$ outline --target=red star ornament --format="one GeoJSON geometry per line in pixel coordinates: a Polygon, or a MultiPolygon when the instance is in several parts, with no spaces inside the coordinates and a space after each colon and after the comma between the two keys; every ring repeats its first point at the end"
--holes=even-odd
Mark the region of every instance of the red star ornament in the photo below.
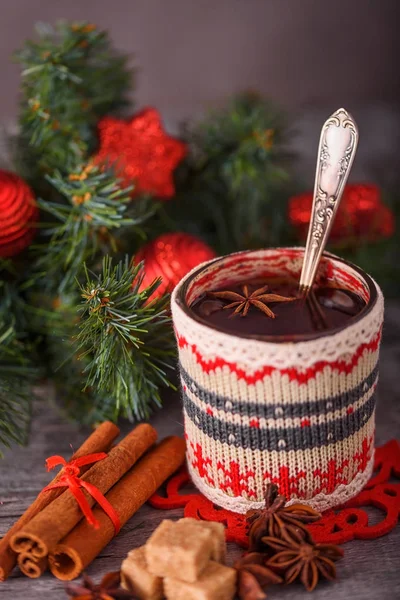
{"type": "Polygon", "coordinates": [[[132,198],[140,193],[149,193],[162,199],[167,199],[173,196],[175,192],[173,177],[174,170],[187,153],[187,146],[180,141],[167,135],[163,129],[160,115],[155,108],[146,108],[127,121],[107,116],[100,120],[98,127],[100,142],[99,149],[94,162],[113,164],[118,175],[123,181],[126,186],[133,184],[132,198]]]}
{"type": "MultiPolygon", "coordinates": [[[[342,200],[332,228],[331,237],[331,242],[352,244],[356,239],[370,242],[390,237],[394,233],[395,225],[393,212],[381,201],[381,193],[378,187],[372,184],[349,184],[345,188],[342,200]]],[[[288,206],[289,220],[296,230],[300,239],[306,239],[312,207],[313,196],[311,191],[290,198],[288,206]]]]}

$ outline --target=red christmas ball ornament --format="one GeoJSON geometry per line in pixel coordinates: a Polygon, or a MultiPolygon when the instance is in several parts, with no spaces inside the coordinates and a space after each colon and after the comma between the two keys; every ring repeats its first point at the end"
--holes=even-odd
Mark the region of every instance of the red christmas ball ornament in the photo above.
{"type": "Polygon", "coordinates": [[[100,146],[94,161],[113,165],[126,186],[135,184],[132,197],[142,192],[149,193],[163,199],[168,199],[174,195],[173,171],[184,157],[187,151],[186,145],[180,141],[167,135],[163,129],[160,114],[154,108],[146,108],[129,120],[124,120],[108,117],[101,119],[98,126],[100,142],[100,146]]]}
{"type": "Polygon", "coordinates": [[[141,288],[143,289],[151,284],[156,278],[161,277],[162,282],[156,291],[155,296],[159,297],[167,292],[171,292],[178,283],[189,271],[203,262],[211,259],[216,256],[214,250],[197,237],[185,233],[175,232],[173,233],[167,233],[146,244],[134,257],[134,265],[144,260],[144,269],[145,273],[141,288]]]}
{"type": "Polygon", "coordinates": [[[15,256],[30,244],[35,233],[34,225],[38,219],[39,214],[39,210],[32,191],[25,181],[15,174],[7,171],[0,170],[0,257],[5,258],[15,256]]]}
{"type": "MultiPolygon", "coordinates": [[[[350,243],[356,239],[369,242],[389,237],[394,233],[394,216],[391,210],[382,203],[379,188],[372,184],[351,184],[346,186],[343,195],[331,232],[331,240],[339,244],[350,243]]],[[[311,191],[291,198],[289,202],[289,220],[302,240],[306,238],[311,214],[313,196],[311,191]]]]}

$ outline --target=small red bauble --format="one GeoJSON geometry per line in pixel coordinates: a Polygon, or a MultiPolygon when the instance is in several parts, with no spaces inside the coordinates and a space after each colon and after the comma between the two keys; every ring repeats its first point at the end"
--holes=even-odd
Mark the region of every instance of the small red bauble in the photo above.
{"type": "MultiPolygon", "coordinates": [[[[339,243],[345,243],[354,240],[373,241],[391,236],[394,231],[394,216],[391,210],[382,203],[379,189],[373,184],[353,184],[346,186],[331,232],[331,241],[339,243]]],[[[311,192],[292,197],[289,201],[289,220],[296,230],[300,239],[306,239],[312,206],[312,193],[311,192]]]]}
{"type": "Polygon", "coordinates": [[[145,275],[141,287],[143,289],[148,286],[158,277],[162,277],[162,283],[156,291],[154,296],[161,297],[165,292],[170,292],[189,271],[203,262],[211,259],[216,256],[215,252],[206,244],[197,237],[184,233],[166,233],[148,243],[135,255],[134,260],[135,265],[144,260],[144,265],[145,275]]]}
{"type": "Polygon", "coordinates": [[[100,141],[100,146],[94,161],[114,165],[117,175],[121,177],[125,185],[135,184],[132,196],[142,193],[149,193],[161,199],[167,199],[174,195],[173,171],[184,157],[187,151],[186,145],[180,141],[167,135],[163,129],[160,114],[154,108],[146,108],[128,121],[107,117],[101,119],[98,126],[100,141]]]}
{"type": "Polygon", "coordinates": [[[39,210],[32,191],[25,181],[15,174],[7,171],[0,170],[0,257],[5,258],[15,256],[30,244],[35,233],[34,225],[38,219],[39,214],[39,210]]]}

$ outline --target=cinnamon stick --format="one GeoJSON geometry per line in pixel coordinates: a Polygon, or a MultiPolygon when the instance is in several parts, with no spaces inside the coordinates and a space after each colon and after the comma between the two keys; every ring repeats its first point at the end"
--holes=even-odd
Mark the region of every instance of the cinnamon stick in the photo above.
{"type": "MultiPolygon", "coordinates": [[[[165,439],[147,454],[113,487],[106,497],[119,515],[122,525],[128,521],[173,472],[185,461],[185,441],[178,437],[171,437],[165,439]]],[[[111,521],[101,509],[95,508],[94,513],[100,524],[100,528],[96,530],[90,527],[86,521],[82,520],[55,548],[49,556],[49,567],[51,571],[57,578],[66,581],[76,578],[87,565],[91,563],[101,551],[112,539],[114,535],[114,530],[111,521]]]]}
{"type": "Polygon", "coordinates": [[[48,561],[47,557],[43,557],[37,560],[35,560],[29,552],[25,552],[18,555],[18,565],[22,573],[30,578],[37,578],[41,576],[46,570],[48,565],[48,561]]]}
{"type": "MultiPolygon", "coordinates": [[[[36,559],[46,556],[56,545],[63,538],[69,533],[82,518],[81,510],[71,491],[67,490],[36,516],[24,527],[11,538],[10,545],[14,551],[20,553],[28,550],[36,559]]],[[[103,495],[120,479],[155,442],[157,438],[156,430],[146,423],[138,426],[110,451],[107,458],[95,463],[81,478],[96,487],[103,495]]],[[[96,502],[85,490],[81,490],[91,507],[96,502]]]]}
{"type": "MultiPolygon", "coordinates": [[[[17,554],[10,547],[10,541],[13,536],[29,523],[30,520],[62,494],[66,490],[63,488],[57,488],[40,494],[0,541],[0,581],[5,581],[17,563],[17,554]]],[[[72,456],[72,460],[89,454],[99,452],[107,451],[120,432],[119,428],[111,422],[107,421],[97,427],[72,456]]],[[[60,479],[62,472],[60,471],[50,483],[55,483],[60,479]]]]}

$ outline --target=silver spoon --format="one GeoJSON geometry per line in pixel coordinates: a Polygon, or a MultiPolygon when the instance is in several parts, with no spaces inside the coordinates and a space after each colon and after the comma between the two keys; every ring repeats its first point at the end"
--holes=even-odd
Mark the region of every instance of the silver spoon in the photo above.
{"type": "Polygon", "coordinates": [[[326,245],[331,229],[355,155],[358,142],[358,128],[352,117],[345,109],[341,108],[334,113],[323,125],[319,143],[312,211],[302,269],[300,280],[300,291],[303,296],[307,296],[313,284],[317,271],[320,259],[326,245]]]}

